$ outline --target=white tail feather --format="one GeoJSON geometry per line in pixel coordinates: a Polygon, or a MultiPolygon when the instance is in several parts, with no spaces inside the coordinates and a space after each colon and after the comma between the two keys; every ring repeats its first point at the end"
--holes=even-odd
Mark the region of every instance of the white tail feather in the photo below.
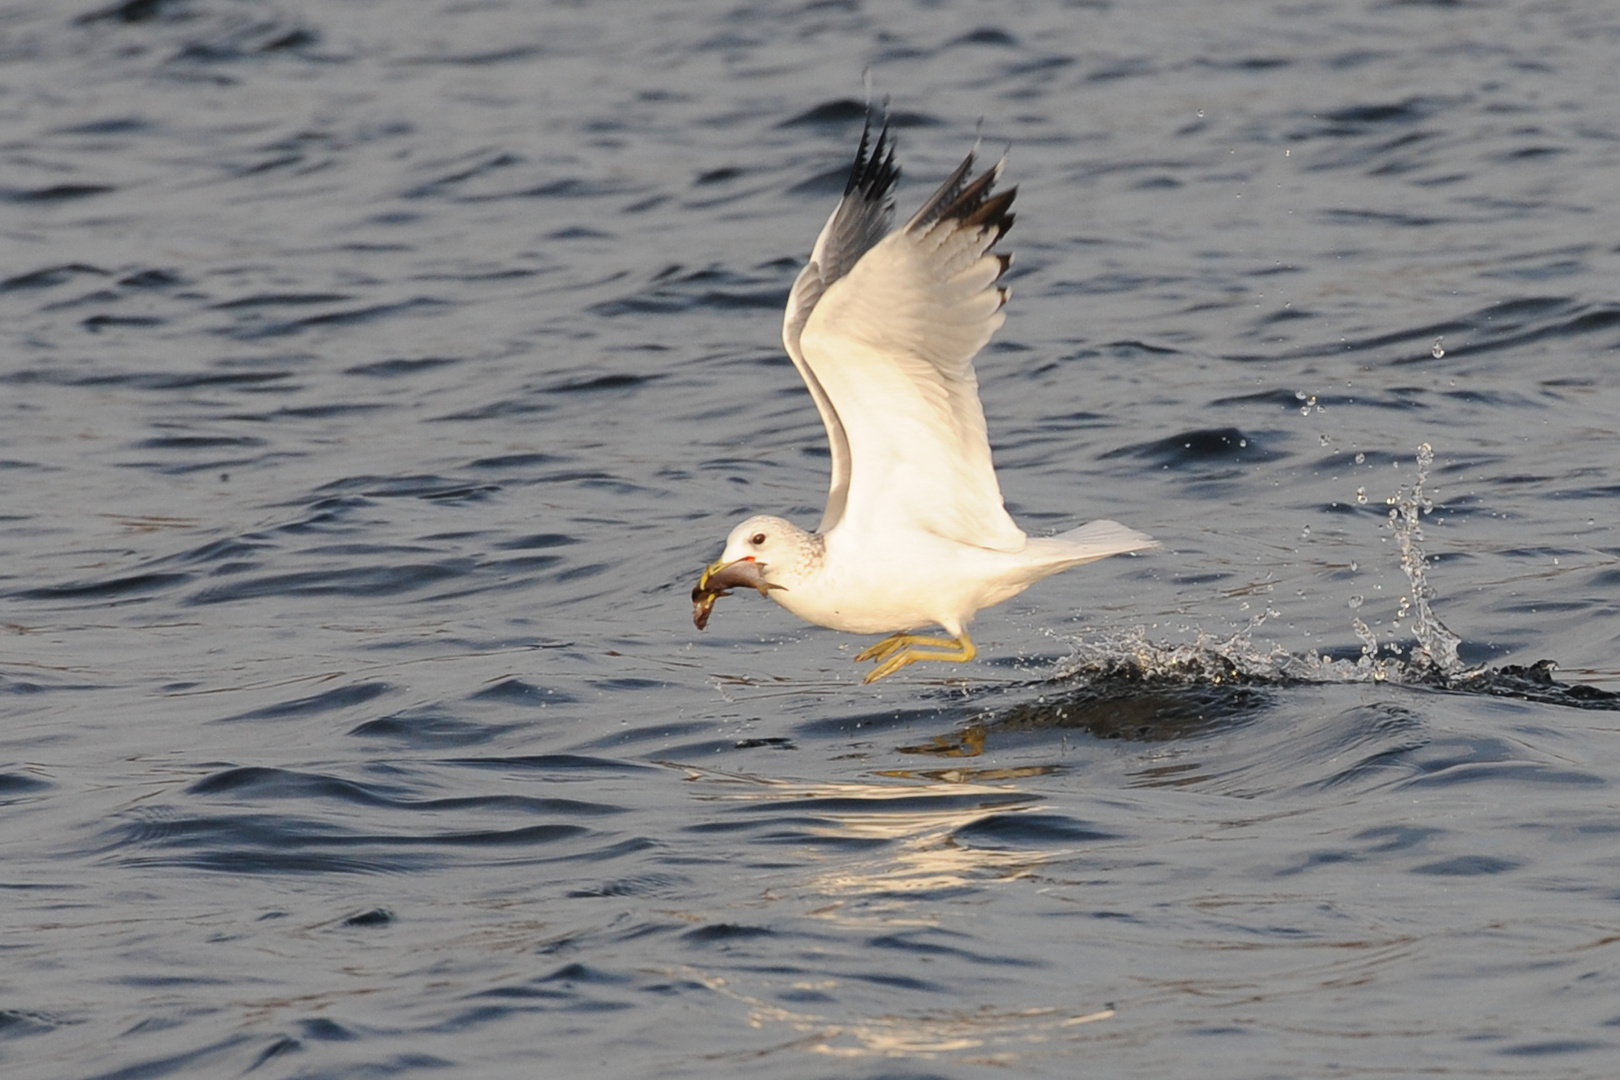
{"type": "Polygon", "coordinates": [[[1098,520],[1056,536],[1029,539],[1024,552],[1041,560],[1045,574],[1118,554],[1159,547],[1159,542],[1146,534],[1110,520],[1098,520]]]}

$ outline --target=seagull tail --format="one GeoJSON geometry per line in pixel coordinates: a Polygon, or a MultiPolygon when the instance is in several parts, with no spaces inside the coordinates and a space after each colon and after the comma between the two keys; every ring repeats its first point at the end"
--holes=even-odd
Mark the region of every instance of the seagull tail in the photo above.
{"type": "Polygon", "coordinates": [[[1160,543],[1146,534],[1110,520],[1098,520],[1056,536],[1028,539],[1025,552],[1037,557],[1050,573],[1117,554],[1160,547],[1160,543]]]}

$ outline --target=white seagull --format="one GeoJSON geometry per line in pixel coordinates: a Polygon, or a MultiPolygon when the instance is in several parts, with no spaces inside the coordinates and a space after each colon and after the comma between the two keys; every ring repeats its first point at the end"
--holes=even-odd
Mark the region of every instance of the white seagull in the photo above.
{"type": "Polygon", "coordinates": [[[978,654],[966,628],[978,610],[1009,600],[1043,577],[1107,556],[1159,546],[1149,536],[1112,521],[1096,521],[1054,537],[1028,538],[1005,510],[994,468],[972,360],[1003,322],[1008,289],[998,284],[1012,257],[989,252],[1015,221],[1009,210],[1017,189],[992,194],[1005,160],[972,179],[972,152],[902,228],[890,233],[898,169],[887,123],[873,144],[867,122],[843,198],[828,220],[791,292],[782,338],[824,421],[831,450],[831,484],[825,512],[814,534],[774,515],[751,516],[730,532],[722,556],[707,569],[692,594],[695,626],[704,629],[715,600],[734,587],[751,586],[808,622],[851,633],[891,633],[855,658],[879,661],[864,681],[871,683],[918,661],[969,662],[978,654]],[[950,637],[924,636],[913,631],[938,624],[950,637]]]}

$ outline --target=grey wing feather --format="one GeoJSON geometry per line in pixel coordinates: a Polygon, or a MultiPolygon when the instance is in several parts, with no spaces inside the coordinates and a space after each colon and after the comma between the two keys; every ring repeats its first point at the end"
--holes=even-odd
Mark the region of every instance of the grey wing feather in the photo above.
{"type": "Polygon", "coordinates": [[[832,461],[828,502],[819,530],[825,532],[843,515],[850,474],[850,450],[844,427],[830,399],[804,357],[799,343],[806,322],[828,288],[852,269],[865,253],[878,244],[889,232],[893,215],[893,191],[901,172],[894,161],[894,144],[886,122],[873,143],[869,116],[842,199],[818,236],[810,259],[795,281],[784,317],[782,342],[810,391],[827,430],[832,461]]]}
{"type": "Polygon", "coordinates": [[[935,222],[961,198],[976,160],[976,150],[969,153],[964,160],[930,197],[905,225],[905,230],[924,229],[935,222]]]}
{"type": "Polygon", "coordinates": [[[855,463],[842,500],[843,517],[830,522],[857,521],[866,529],[894,522],[976,546],[1005,551],[1021,551],[1027,539],[1005,511],[993,465],[972,359],[1002,324],[1006,290],[999,282],[1011,258],[990,250],[1014,222],[1011,206],[1017,190],[993,191],[1003,166],[999,163],[970,181],[975,158],[970,154],[905,227],[878,242],[849,272],[824,290],[800,334],[800,352],[842,426],[855,463]]]}

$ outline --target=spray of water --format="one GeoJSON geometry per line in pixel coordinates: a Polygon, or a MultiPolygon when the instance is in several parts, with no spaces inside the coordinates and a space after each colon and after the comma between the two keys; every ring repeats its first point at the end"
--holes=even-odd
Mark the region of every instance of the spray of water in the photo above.
{"type": "Polygon", "coordinates": [[[1442,623],[1432,607],[1435,591],[1427,579],[1428,558],[1423,549],[1422,515],[1432,513],[1435,502],[1425,486],[1434,459],[1432,447],[1427,442],[1417,448],[1415,478],[1386,500],[1389,507],[1388,524],[1393,533],[1410,593],[1401,600],[1400,618],[1410,617],[1414,641],[1404,658],[1389,644],[1382,645],[1373,630],[1357,616],[1351,626],[1363,649],[1356,661],[1326,658],[1313,651],[1300,657],[1275,644],[1266,650],[1255,643],[1254,634],[1272,613],[1269,609],[1227,638],[1190,627],[1195,639],[1177,644],[1151,641],[1144,627],[1113,632],[1098,640],[1081,642],[1059,677],[1107,678],[1124,676],[1151,681],[1194,683],[1385,682],[1456,687],[1478,680],[1483,669],[1466,669],[1459,657],[1460,638],[1442,623]]]}
{"type": "Polygon", "coordinates": [[[1430,601],[1435,595],[1425,576],[1427,558],[1420,545],[1423,539],[1420,513],[1433,513],[1433,499],[1423,490],[1428,470],[1433,462],[1433,448],[1426,442],[1418,447],[1416,476],[1410,488],[1404,487],[1390,501],[1389,522],[1398,542],[1401,567],[1409,582],[1413,634],[1416,640],[1411,662],[1424,674],[1432,673],[1446,680],[1465,678],[1471,673],[1464,670],[1458,655],[1461,639],[1444,625],[1433,612],[1430,601]]]}

